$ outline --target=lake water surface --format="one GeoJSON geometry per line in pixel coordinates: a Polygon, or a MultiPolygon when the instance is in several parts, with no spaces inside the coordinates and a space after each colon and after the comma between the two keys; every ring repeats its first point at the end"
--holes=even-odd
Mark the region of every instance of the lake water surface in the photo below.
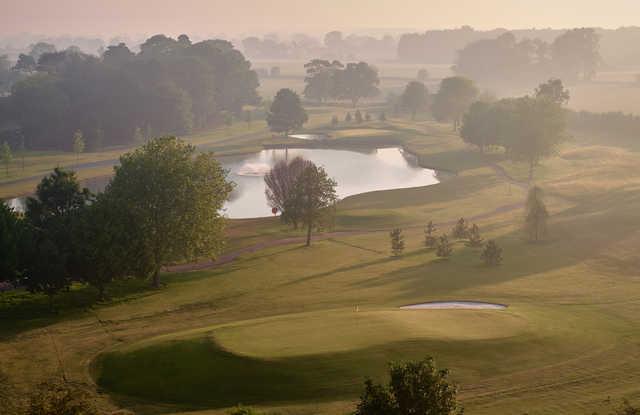
{"type": "MultiPolygon", "coordinates": [[[[324,167],[330,177],[338,182],[337,193],[340,198],[373,191],[425,186],[439,183],[435,170],[420,168],[414,156],[398,148],[381,148],[365,151],[322,149],[286,149],[263,150],[256,154],[220,158],[223,167],[229,170],[229,179],[237,184],[230,200],[225,207],[225,214],[231,218],[247,218],[271,216],[271,208],[267,203],[265,192],[264,175],[279,160],[290,159],[300,156],[324,167]]],[[[105,186],[108,179],[89,182],[92,191],[100,190],[105,186]]],[[[19,210],[23,210],[23,198],[10,199],[9,204],[19,210]]]]}

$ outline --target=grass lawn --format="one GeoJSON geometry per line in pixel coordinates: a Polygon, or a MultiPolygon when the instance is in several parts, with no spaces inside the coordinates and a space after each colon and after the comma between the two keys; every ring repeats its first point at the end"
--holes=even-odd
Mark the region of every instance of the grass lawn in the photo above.
{"type": "MultiPolygon", "coordinates": [[[[113,300],[103,305],[80,301],[89,289],[79,287],[58,301],[73,310],[51,317],[22,297],[0,307],[0,355],[4,359],[0,370],[23,389],[59,372],[55,349],[69,378],[98,383],[97,401],[106,408],[126,407],[143,414],[196,412],[202,415],[224,413],[228,407],[241,403],[285,414],[343,414],[352,411],[366,377],[384,380],[389,360],[417,359],[431,354],[460,384],[462,401],[469,414],[583,414],[601,410],[604,398],[640,400],[640,330],[636,322],[640,307],[639,226],[640,192],[639,153],[575,140],[540,167],[535,178],[545,190],[552,218],[548,240],[540,244],[527,243],[521,231],[524,189],[511,184],[490,165],[496,162],[517,179],[525,174],[520,165],[501,161],[498,155],[483,156],[463,144],[445,125],[396,119],[383,124],[375,122],[334,132],[332,145],[401,144],[417,156],[422,165],[440,167],[457,173],[436,186],[371,193],[350,197],[339,204],[335,229],[359,231],[315,242],[310,249],[295,244],[275,246],[241,256],[236,261],[214,269],[164,276],[165,288],[149,292],[132,280],[110,290],[113,300]],[[443,261],[421,245],[426,221],[449,222],[462,216],[475,217],[485,239],[495,239],[504,250],[504,264],[491,269],[480,264],[479,250],[456,240],[452,258],[443,261]],[[399,306],[433,300],[474,300],[509,304],[507,310],[398,310],[399,306]],[[401,258],[390,259],[388,230],[394,226],[403,227],[407,247],[401,258]]],[[[275,219],[234,221],[229,225],[230,249],[297,234],[280,226],[275,219]]]]}

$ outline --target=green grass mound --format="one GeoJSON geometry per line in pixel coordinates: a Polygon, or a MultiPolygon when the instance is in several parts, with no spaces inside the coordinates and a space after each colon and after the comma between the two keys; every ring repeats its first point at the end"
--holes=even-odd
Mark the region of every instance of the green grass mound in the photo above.
{"type": "Polygon", "coordinates": [[[419,358],[446,349],[459,351],[472,347],[479,363],[486,350],[497,346],[500,339],[515,338],[526,329],[527,320],[511,312],[452,310],[413,311],[402,310],[357,311],[353,308],[322,312],[304,313],[252,320],[161,337],[105,355],[99,360],[98,384],[119,395],[190,406],[220,408],[239,404],[269,404],[315,400],[322,401],[358,397],[365,377],[384,378],[387,361],[394,359],[419,358]]]}

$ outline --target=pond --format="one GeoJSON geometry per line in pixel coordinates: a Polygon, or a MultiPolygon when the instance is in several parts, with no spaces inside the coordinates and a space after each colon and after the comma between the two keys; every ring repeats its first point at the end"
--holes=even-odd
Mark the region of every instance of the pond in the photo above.
{"type": "MultiPolygon", "coordinates": [[[[268,205],[265,194],[264,176],[278,160],[291,159],[300,156],[324,167],[328,175],[338,182],[337,193],[340,198],[367,192],[393,189],[425,186],[439,183],[436,171],[419,167],[415,157],[399,148],[394,147],[375,149],[364,151],[325,149],[275,149],[263,150],[256,154],[220,158],[223,167],[229,170],[229,179],[238,184],[225,208],[226,215],[231,218],[249,218],[271,216],[271,209],[268,205]]],[[[102,189],[108,180],[104,179],[85,184],[94,191],[102,189]]],[[[9,200],[9,204],[18,210],[23,210],[24,200],[19,198],[9,200]]]]}

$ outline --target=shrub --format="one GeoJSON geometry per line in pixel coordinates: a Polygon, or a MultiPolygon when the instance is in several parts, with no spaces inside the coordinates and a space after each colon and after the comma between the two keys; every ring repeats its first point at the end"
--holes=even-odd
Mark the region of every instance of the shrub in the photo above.
{"type": "Polygon", "coordinates": [[[391,248],[392,256],[397,257],[401,255],[404,250],[405,245],[404,240],[401,229],[395,228],[390,232],[390,236],[391,248]]]}
{"type": "Polygon", "coordinates": [[[468,229],[468,224],[464,218],[460,218],[452,230],[452,237],[458,239],[464,239],[468,237],[469,227],[468,229]]]}
{"type": "Polygon", "coordinates": [[[482,253],[481,252],[481,257],[487,266],[495,266],[500,265],[503,259],[502,256],[502,249],[497,245],[495,241],[491,240],[487,242],[487,243],[482,253]]]}
{"type": "Polygon", "coordinates": [[[434,221],[430,221],[425,228],[424,233],[425,237],[424,241],[425,247],[430,249],[435,247],[437,244],[437,237],[435,236],[435,232],[437,231],[436,227],[433,222],[434,221]]]}
{"type": "Polygon", "coordinates": [[[446,235],[442,235],[439,239],[436,252],[436,255],[441,258],[448,258],[452,255],[453,251],[453,249],[446,235]]]}
{"type": "Polygon", "coordinates": [[[480,234],[479,228],[475,223],[468,232],[468,246],[474,247],[478,247],[482,246],[484,240],[483,239],[480,234]]]}

